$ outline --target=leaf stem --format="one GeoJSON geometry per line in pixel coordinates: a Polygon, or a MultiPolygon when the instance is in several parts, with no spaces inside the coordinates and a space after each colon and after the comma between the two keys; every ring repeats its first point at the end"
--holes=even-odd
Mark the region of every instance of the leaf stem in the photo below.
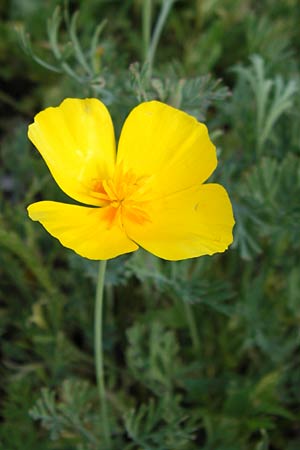
{"type": "Polygon", "coordinates": [[[143,44],[144,60],[148,59],[147,58],[148,53],[149,49],[151,36],[152,16],[152,0],[144,0],[143,5],[143,15],[142,20],[143,18],[143,44]]]}
{"type": "Polygon", "coordinates": [[[191,304],[185,301],[183,301],[188,325],[190,333],[190,335],[194,350],[198,354],[200,350],[200,342],[199,338],[196,324],[192,309],[191,304]]]}
{"type": "MultiPolygon", "coordinates": [[[[193,312],[192,305],[186,301],[181,299],[179,304],[183,304],[185,314],[187,323],[189,329],[190,337],[193,347],[194,351],[198,354],[201,348],[201,345],[198,333],[197,326],[193,312]]],[[[174,283],[176,283],[176,280],[178,276],[178,262],[173,262],[171,266],[171,275],[174,283]]]]}
{"type": "Polygon", "coordinates": [[[148,76],[150,79],[152,72],[156,51],[161,34],[167,18],[170,11],[173,5],[176,0],[163,0],[162,5],[157,22],[154,29],[151,41],[149,47],[146,62],[148,65],[148,76]]]}
{"type": "Polygon", "coordinates": [[[95,359],[96,374],[101,410],[101,414],[103,429],[105,444],[105,448],[107,449],[111,448],[111,438],[109,425],[107,412],[107,408],[104,379],[103,358],[103,347],[102,343],[103,339],[103,297],[105,273],[107,261],[100,261],[97,285],[95,305],[94,326],[94,337],[95,359]]]}

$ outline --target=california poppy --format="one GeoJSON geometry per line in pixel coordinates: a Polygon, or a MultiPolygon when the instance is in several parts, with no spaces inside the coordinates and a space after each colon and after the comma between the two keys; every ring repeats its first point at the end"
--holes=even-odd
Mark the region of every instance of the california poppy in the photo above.
{"type": "Polygon", "coordinates": [[[117,153],[112,121],[109,112],[103,103],[96,98],[84,99],[65,99],[60,106],[48,108],[36,115],[34,122],[29,127],[28,136],[39,151],[60,188],[69,196],[84,205],[67,204],[51,201],[41,201],[28,206],[29,218],[40,222],[50,234],[58,239],[62,244],[86,258],[104,260],[137,250],[139,246],[163,259],[178,260],[225,251],[232,240],[232,230],[234,221],[231,204],[226,191],[221,185],[212,183],[203,184],[216,168],[217,162],[215,147],[210,140],[206,126],[188,114],[158,101],[143,102],[133,109],[125,121],[120,137],[117,153]]]}

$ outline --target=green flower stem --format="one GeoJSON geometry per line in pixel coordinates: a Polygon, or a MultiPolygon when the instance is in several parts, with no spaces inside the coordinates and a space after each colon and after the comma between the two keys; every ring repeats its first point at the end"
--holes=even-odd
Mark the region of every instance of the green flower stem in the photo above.
{"type": "Polygon", "coordinates": [[[94,337],[95,359],[96,373],[99,397],[100,399],[102,423],[105,443],[105,448],[107,449],[111,448],[111,438],[108,419],[106,398],[104,380],[103,357],[103,348],[102,344],[103,336],[103,301],[104,283],[106,266],[107,262],[105,261],[100,261],[95,304],[94,329],[94,337]]]}

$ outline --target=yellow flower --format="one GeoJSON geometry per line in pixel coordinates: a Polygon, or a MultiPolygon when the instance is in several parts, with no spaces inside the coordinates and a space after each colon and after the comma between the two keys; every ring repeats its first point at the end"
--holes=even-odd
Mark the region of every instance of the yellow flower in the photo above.
{"type": "Polygon", "coordinates": [[[45,201],[31,204],[28,208],[30,218],[40,222],[50,234],[58,239],[62,244],[86,258],[103,260],[137,250],[139,246],[160,257],[169,260],[179,260],[224,251],[232,241],[232,230],[234,222],[230,200],[224,188],[217,184],[203,184],[214,170],[217,164],[215,148],[209,138],[206,126],[184,112],[157,101],[145,102],[133,109],[124,124],[116,153],[113,125],[108,111],[103,103],[96,99],[66,99],[57,108],[50,107],[36,115],[34,122],[29,127],[28,136],[40,152],[58,185],[69,197],[92,207],[45,201]]]}

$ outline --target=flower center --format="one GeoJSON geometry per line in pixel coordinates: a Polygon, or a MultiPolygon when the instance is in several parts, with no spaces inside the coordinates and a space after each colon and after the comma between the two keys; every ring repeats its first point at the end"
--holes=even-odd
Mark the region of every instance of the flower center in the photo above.
{"type": "Polygon", "coordinates": [[[148,186],[148,182],[150,177],[146,176],[142,177],[137,177],[132,170],[125,171],[122,164],[116,167],[115,173],[112,178],[107,180],[97,181],[94,185],[92,195],[101,201],[101,205],[105,210],[105,216],[110,227],[116,223],[123,227],[124,220],[127,219],[141,225],[150,221],[149,215],[146,211],[149,207],[149,196],[150,190],[148,186]]]}

